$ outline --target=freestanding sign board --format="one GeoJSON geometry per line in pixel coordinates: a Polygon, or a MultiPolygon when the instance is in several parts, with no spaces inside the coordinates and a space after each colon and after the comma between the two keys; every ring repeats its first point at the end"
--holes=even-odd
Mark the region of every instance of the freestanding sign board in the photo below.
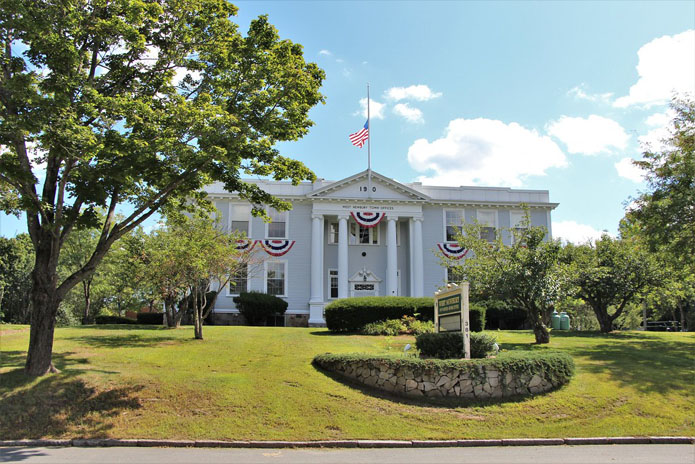
{"type": "Polygon", "coordinates": [[[455,284],[447,284],[446,289],[435,293],[435,328],[437,332],[462,332],[465,359],[470,359],[470,332],[469,309],[469,282],[463,282],[460,286],[455,284]]]}

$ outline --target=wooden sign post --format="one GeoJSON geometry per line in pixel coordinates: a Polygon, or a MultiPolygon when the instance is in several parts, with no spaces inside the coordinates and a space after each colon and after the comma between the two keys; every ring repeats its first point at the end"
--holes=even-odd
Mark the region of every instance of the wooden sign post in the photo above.
{"type": "Polygon", "coordinates": [[[462,332],[465,359],[470,359],[470,329],[469,306],[469,282],[463,282],[460,286],[455,284],[447,284],[446,289],[439,291],[435,293],[435,326],[436,332],[462,332]]]}

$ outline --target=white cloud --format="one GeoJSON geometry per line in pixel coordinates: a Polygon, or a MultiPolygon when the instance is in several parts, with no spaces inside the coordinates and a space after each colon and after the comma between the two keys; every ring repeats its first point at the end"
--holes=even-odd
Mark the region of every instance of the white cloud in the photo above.
{"type": "Polygon", "coordinates": [[[586,87],[583,83],[582,85],[576,86],[568,91],[568,95],[572,96],[577,99],[587,100],[589,101],[596,102],[609,103],[614,93],[589,94],[585,91],[586,87]]]}
{"type": "Polygon", "coordinates": [[[598,239],[607,232],[598,230],[589,225],[581,224],[571,220],[567,221],[552,222],[552,232],[553,238],[559,238],[564,241],[576,244],[581,244],[598,239]]]}
{"type": "Polygon", "coordinates": [[[422,111],[416,108],[410,106],[406,103],[397,103],[393,108],[394,113],[404,118],[409,122],[414,123],[424,123],[424,120],[422,111]]]}
{"type": "Polygon", "coordinates": [[[640,183],[644,181],[644,171],[640,168],[632,163],[633,159],[629,157],[625,157],[619,161],[614,164],[619,176],[627,179],[637,183],[640,183]]]}
{"type": "Polygon", "coordinates": [[[695,93],[695,30],[689,30],[673,36],[665,36],[655,39],[641,47],[638,52],[638,59],[637,70],[639,77],[638,81],[630,87],[629,94],[615,100],[614,107],[626,107],[632,105],[643,105],[647,107],[657,104],[662,104],[668,101],[674,92],[681,93],[695,93]]]}
{"type": "Polygon", "coordinates": [[[610,152],[611,147],[624,150],[630,137],[625,131],[620,124],[611,119],[595,115],[591,115],[587,118],[562,116],[559,120],[549,123],[546,129],[549,135],[556,137],[566,145],[568,152],[592,155],[604,152],[610,152]]]}
{"type": "Polygon", "coordinates": [[[506,124],[497,120],[478,118],[476,119],[456,119],[449,122],[444,137],[430,142],[425,139],[416,140],[408,149],[408,160],[412,168],[420,172],[434,171],[434,176],[421,176],[418,180],[424,183],[438,185],[453,185],[474,184],[520,186],[524,177],[535,175],[545,175],[546,170],[553,167],[563,167],[567,165],[567,161],[562,151],[552,139],[514,123],[506,124]]]}
{"type": "MultiPolygon", "coordinates": [[[[370,100],[369,105],[370,115],[372,119],[384,119],[384,111],[386,105],[378,102],[374,100],[370,100]]],[[[355,115],[361,115],[365,118],[367,118],[367,98],[363,98],[358,101],[361,108],[362,109],[352,114],[355,115]]]]}
{"type": "Polygon", "coordinates": [[[319,55],[330,56],[332,56],[332,54],[329,50],[323,49],[318,52],[319,55]]]}
{"type": "Polygon", "coordinates": [[[394,87],[390,88],[384,93],[384,97],[390,100],[397,101],[408,99],[419,101],[427,101],[442,96],[442,92],[434,92],[426,85],[412,85],[408,87],[394,87]]]}
{"type": "Polygon", "coordinates": [[[669,138],[671,134],[670,130],[671,122],[675,116],[674,110],[668,109],[667,111],[653,114],[648,117],[645,121],[647,125],[653,127],[646,134],[638,137],[642,150],[662,151],[668,148],[670,144],[663,142],[669,138]]]}

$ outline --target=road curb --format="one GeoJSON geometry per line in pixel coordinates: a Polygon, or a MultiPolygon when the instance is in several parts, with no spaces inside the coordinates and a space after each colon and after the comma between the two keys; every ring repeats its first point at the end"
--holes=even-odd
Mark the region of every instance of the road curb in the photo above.
{"type": "Polygon", "coordinates": [[[665,436],[661,437],[597,437],[485,439],[441,440],[335,440],[313,441],[277,441],[265,440],[257,441],[183,440],[131,439],[48,439],[0,440],[0,447],[151,447],[186,447],[225,448],[366,448],[453,447],[530,446],[551,446],[568,445],[572,446],[591,445],[656,444],[695,444],[695,437],[682,437],[665,436]]]}

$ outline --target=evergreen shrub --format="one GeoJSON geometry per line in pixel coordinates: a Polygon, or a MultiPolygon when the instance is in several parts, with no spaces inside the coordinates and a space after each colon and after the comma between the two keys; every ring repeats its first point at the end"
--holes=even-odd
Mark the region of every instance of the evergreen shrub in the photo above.
{"type": "Polygon", "coordinates": [[[137,323],[145,325],[164,325],[164,314],[160,313],[138,312],[136,318],[137,316],[137,323]]]}
{"type": "Polygon", "coordinates": [[[260,292],[250,291],[252,292],[242,292],[239,296],[232,298],[237,308],[244,317],[249,325],[254,326],[263,326],[267,324],[268,319],[272,316],[279,316],[284,315],[289,304],[284,300],[275,296],[260,292]]]}
{"type": "MultiPolygon", "coordinates": [[[[382,297],[360,297],[340,299],[327,305],[324,312],[326,323],[329,330],[336,332],[354,332],[359,331],[366,325],[373,322],[396,319],[400,319],[404,316],[413,316],[422,321],[434,321],[434,299],[430,297],[417,298],[413,297],[402,297],[384,296],[382,297]]],[[[472,304],[470,308],[471,331],[482,331],[485,323],[485,307],[472,304]]]]}
{"type": "MultiPolygon", "coordinates": [[[[422,356],[443,359],[459,359],[464,357],[463,342],[463,338],[461,332],[446,332],[442,333],[437,333],[421,334],[416,337],[416,346],[422,356]]],[[[496,341],[495,337],[482,333],[471,333],[470,338],[471,358],[484,358],[494,350],[494,345],[496,341]]]]}
{"type": "Polygon", "coordinates": [[[95,322],[97,325],[114,324],[136,324],[139,322],[134,319],[118,316],[104,315],[100,315],[95,317],[95,322]]]}

